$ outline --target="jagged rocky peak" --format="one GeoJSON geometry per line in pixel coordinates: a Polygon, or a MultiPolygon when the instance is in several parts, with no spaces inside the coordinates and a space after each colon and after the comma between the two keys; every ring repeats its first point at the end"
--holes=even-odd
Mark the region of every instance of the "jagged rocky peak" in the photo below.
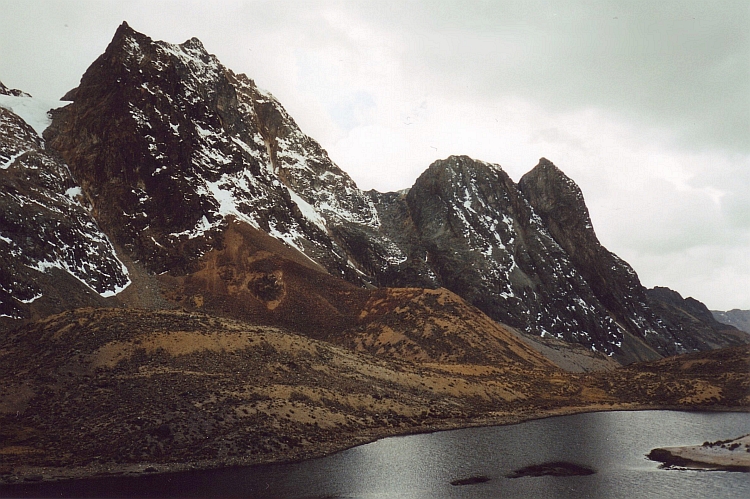
{"type": "MultiPolygon", "coordinates": [[[[708,344],[726,346],[735,345],[734,338],[727,338],[726,343],[716,336],[714,329],[709,323],[710,314],[707,309],[701,311],[701,326],[686,334],[677,326],[678,322],[664,315],[667,311],[666,307],[656,306],[651,293],[646,291],[632,267],[602,246],[595,234],[581,190],[577,185],[549,160],[541,158],[538,165],[520,179],[519,187],[535,211],[541,218],[552,236],[570,257],[573,263],[592,289],[593,293],[619,325],[626,332],[624,350],[644,350],[637,340],[642,340],[661,355],[672,355],[706,349],[708,344]]],[[[665,301],[683,300],[680,296],[665,301]]]]}
{"type": "Polygon", "coordinates": [[[37,317],[77,306],[103,304],[103,298],[116,295],[130,284],[127,270],[117,257],[114,249],[91,215],[78,187],[65,164],[47,150],[43,141],[33,128],[16,114],[0,106],[0,317],[11,320],[37,317]]]}
{"type": "Polygon", "coordinates": [[[7,87],[0,80],[0,95],[5,95],[19,97],[29,97],[31,96],[27,93],[17,89],[11,89],[7,87]]]}
{"type": "Polygon", "coordinates": [[[675,354],[674,350],[668,351],[672,343],[668,333],[646,305],[645,290],[642,286],[635,271],[625,262],[602,246],[596,236],[582,192],[578,185],[550,161],[542,157],[537,166],[520,179],[519,188],[541,219],[551,235],[570,257],[573,263],[586,280],[593,292],[624,330],[637,338],[644,338],[650,345],[660,338],[665,341],[656,348],[663,354],[675,354]]]}
{"type": "Polygon", "coordinates": [[[620,329],[609,317],[565,252],[548,233],[542,222],[514,183],[499,165],[474,160],[465,156],[452,156],[432,164],[418,179],[405,197],[420,243],[411,254],[412,259],[423,258],[435,274],[437,283],[460,295],[495,319],[536,335],[547,335],[586,345],[596,350],[611,354],[620,347],[622,336],[620,329]]]}
{"type": "Polygon", "coordinates": [[[130,253],[155,272],[185,273],[195,269],[195,260],[215,245],[230,217],[267,232],[324,265],[332,273],[355,281],[368,278],[362,268],[377,268],[402,258],[396,246],[375,237],[380,223],[373,202],[331,160],[317,142],[302,133],[273,95],[259,89],[253,81],[222,66],[216,57],[207,53],[197,38],[178,45],[153,40],[123,23],[103,55],[86,71],[78,87],[68,95],[75,102],[58,112],[47,134],[48,140],[67,160],[92,203],[102,225],[130,253]],[[373,262],[338,242],[351,232],[367,234],[377,255],[389,257],[373,262]]]}
{"type": "Polygon", "coordinates": [[[519,188],[559,242],[570,253],[587,249],[594,250],[599,246],[581,190],[576,183],[567,176],[549,160],[543,157],[533,169],[522,177],[519,183],[519,188]]]}
{"type": "MultiPolygon", "coordinates": [[[[597,238],[580,188],[550,161],[544,158],[516,185],[500,167],[463,156],[455,156],[433,163],[416,182],[408,194],[400,196],[380,196],[378,207],[387,206],[383,213],[408,213],[419,243],[408,245],[409,262],[424,261],[433,275],[435,285],[444,286],[462,296],[495,319],[536,335],[551,336],[586,345],[595,350],[615,355],[622,361],[644,360],[706,348],[707,343],[685,337],[655,314],[637,275],[630,266],[601,245],[597,238]],[[407,209],[398,208],[400,198],[407,209]]],[[[389,215],[382,218],[388,222],[401,219],[389,215]]]]}

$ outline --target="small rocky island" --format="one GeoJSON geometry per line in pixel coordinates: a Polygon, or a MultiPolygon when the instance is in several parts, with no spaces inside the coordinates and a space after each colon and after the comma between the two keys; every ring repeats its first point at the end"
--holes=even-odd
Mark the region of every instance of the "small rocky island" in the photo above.
{"type": "Polygon", "coordinates": [[[507,478],[537,477],[546,476],[555,476],[559,477],[566,476],[582,476],[595,474],[596,470],[577,464],[568,462],[557,461],[540,464],[527,466],[519,469],[508,475],[507,478]]]}
{"type": "Polygon", "coordinates": [[[750,472],[750,434],[738,438],[713,442],[705,442],[701,445],[691,446],[658,448],[651,451],[647,457],[652,460],[661,462],[668,467],[675,467],[697,469],[735,471],[750,472]]]}

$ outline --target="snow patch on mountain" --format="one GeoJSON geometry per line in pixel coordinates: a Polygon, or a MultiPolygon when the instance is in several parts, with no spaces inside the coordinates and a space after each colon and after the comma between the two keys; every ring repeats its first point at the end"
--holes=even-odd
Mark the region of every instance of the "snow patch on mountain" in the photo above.
{"type": "Polygon", "coordinates": [[[33,98],[0,95],[5,104],[12,98],[12,106],[3,105],[0,111],[0,209],[0,242],[4,245],[2,259],[2,274],[11,273],[16,277],[3,283],[2,290],[12,298],[0,296],[1,307],[12,310],[11,316],[19,319],[21,313],[19,308],[6,300],[25,305],[33,303],[44,294],[25,269],[48,273],[52,269],[62,270],[102,297],[115,296],[130,285],[128,269],[117,257],[114,247],[81,202],[83,190],[75,183],[67,166],[48,153],[39,134],[47,125],[48,104],[31,103],[33,98]],[[26,117],[37,127],[33,128],[23,118],[8,108],[25,110],[26,117]]]}
{"type": "Polygon", "coordinates": [[[64,101],[23,96],[0,95],[0,106],[14,113],[20,117],[35,130],[40,137],[43,132],[51,123],[50,111],[64,106],[70,103],[64,101]]]}

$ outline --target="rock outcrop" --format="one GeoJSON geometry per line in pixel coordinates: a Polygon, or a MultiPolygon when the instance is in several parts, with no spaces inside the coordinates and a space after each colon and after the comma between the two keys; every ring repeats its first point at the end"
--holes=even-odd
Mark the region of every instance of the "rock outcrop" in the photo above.
{"type": "Polygon", "coordinates": [[[17,89],[11,89],[7,87],[1,82],[0,83],[0,95],[17,96],[15,97],[25,96],[29,97],[29,94],[17,89]]]}

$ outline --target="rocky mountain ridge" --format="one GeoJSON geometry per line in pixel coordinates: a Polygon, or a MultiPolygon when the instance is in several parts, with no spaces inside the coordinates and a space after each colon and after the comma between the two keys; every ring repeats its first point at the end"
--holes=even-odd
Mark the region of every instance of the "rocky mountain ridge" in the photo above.
{"type": "MultiPolygon", "coordinates": [[[[351,324],[339,277],[357,287],[446,288],[494,319],[529,334],[574,342],[627,363],[706,348],[707,342],[683,342],[652,310],[634,270],[600,245],[594,234],[580,189],[546,158],[516,185],[499,166],[457,155],[433,163],[408,191],[397,193],[362,192],[316,142],[302,132],[278,101],[245,76],[233,73],[205,50],[196,38],[179,45],[154,41],[123,23],[105,51],[83,75],[80,85],[64,97],[72,103],[53,112],[52,125],[43,133],[48,146],[65,161],[80,187],[80,201],[126,258],[146,268],[172,303],[184,308],[261,321],[284,321],[317,337],[334,323],[351,324]],[[286,255],[280,260],[266,257],[268,253],[286,255]],[[318,298],[305,301],[305,292],[318,298]]],[[[727,346],[742,339],[717,335],[710,344],[727,346]]]]}
{"type": "Polygon", "coordinates": [[[747,341],[747,333],[736,327],[719,321],[714,317],[705,304],[691,297],[684,298],[677,292],[665,287],[657,287],[646,290],[647,300],[669,330],[673,332],[675,340],[695,350],[708,350],[725,346],[726,342],[737,345],[747,341]]]}

